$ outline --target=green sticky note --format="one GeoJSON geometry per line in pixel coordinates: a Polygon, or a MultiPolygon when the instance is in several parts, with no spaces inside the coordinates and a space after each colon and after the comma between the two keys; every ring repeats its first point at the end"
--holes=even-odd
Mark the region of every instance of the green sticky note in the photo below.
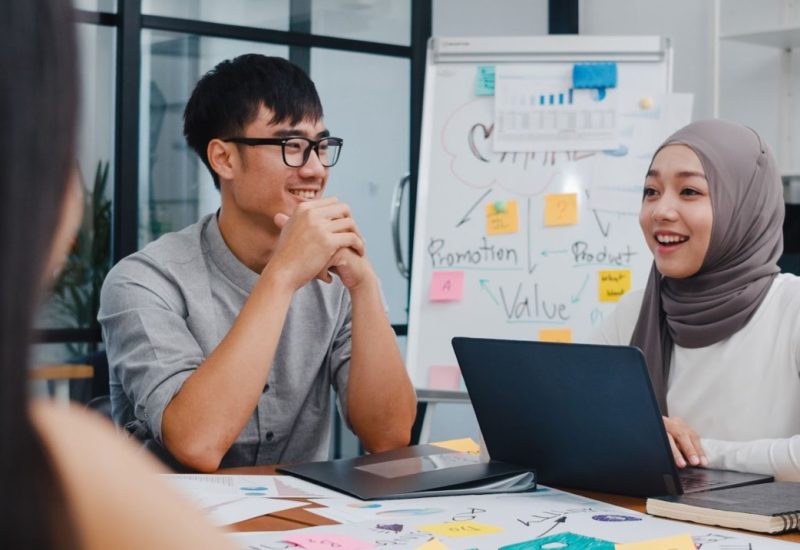
{"type": "Polygon", "coordinates": [[[478,66],[477,69],[475,87],[475,96],[495,96],[495,66],[478,66]]]}

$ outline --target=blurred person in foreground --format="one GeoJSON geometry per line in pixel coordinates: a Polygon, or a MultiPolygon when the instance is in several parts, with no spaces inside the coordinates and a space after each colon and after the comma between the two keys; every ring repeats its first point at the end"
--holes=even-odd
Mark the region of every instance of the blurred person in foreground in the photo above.
{"type": "Polygon", "coordinates": [[[117,548],[227,548],[233,545],[206,523],[200,514],[165,486],[155,474],[160,471],[157,463],[115,432],[112,426],[90,412],[30,399],[27,382],[34,315],[65,258],[82,219],[82,191],[74,169],[77,90],[75,27],[69,0],[31,0],[22,2],[7,2],[0,23],[0,121],[0,141],[7,158],[0,169],[0,256],[5,263],[0,279],[0,484],[3,488],[0,511],[0,548],[117,548]]]}

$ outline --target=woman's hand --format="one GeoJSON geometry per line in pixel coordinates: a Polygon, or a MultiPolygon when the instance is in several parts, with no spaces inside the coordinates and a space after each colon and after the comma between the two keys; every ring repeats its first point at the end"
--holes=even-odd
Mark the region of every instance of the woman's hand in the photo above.
{"type": "Polygon", "coordinates": [[[709,463],[700,443],[700,437],[686,422],[679,418],[672,418],[664,416],[663,418],[669,441],[676,465],[680,468],[684,468],[688,465],[695,466],[705,466],[709,463]]]}

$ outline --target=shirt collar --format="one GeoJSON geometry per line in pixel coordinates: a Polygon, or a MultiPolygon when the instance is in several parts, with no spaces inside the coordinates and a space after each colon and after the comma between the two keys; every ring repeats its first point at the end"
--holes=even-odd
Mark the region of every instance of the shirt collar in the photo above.
{"type": "Polygon", "coordinates": [[[232,252],[226,243],[221,233],[218,222],[218,212],[209,216],[203,229],[203,239],[206,251],[212,261],[229,280],[248,294],[252,291],[260,275],[253,271],[239,260],[232,252]]]}

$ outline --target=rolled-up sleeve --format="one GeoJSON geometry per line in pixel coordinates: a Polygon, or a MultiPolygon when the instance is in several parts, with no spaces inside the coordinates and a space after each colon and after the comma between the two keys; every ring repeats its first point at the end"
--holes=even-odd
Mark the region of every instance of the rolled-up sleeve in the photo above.
{"type": "Polygon", "coordinates": [[[141,253],[120,262],[111,272],[102,287],[99,317],[108,356],[112,389],[112,404],[115,421],[123,423],[133,420],[117,415],[131,415],[146,427],[157,442],[162,443],[161,427],[163,412],[184,382],[204,359],[202,349],[188,327],[188,311],[180,288],[156,262],[141,253]],[[119,399],[123,393],[128,403],[116,402],[113,384],[118,384],[121,390],[119,399]]]}
{"type": "Polygon", "coordinates": [[[344,292],[342,296],[342,305],[336,333],[331,348],[329,361],[332,383],[337,395],[339,413],[349,428],[351,428],[348,413],[347,402],[347,392],[352,351],[352,311],[349,293],[344,292]]]}

